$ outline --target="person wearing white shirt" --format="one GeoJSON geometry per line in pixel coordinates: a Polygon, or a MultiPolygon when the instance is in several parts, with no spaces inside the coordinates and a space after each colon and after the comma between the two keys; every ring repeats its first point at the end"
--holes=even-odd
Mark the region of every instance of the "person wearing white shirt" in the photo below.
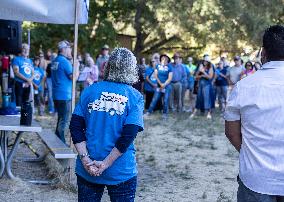
{"type": "Polygon", "coordinates": [[[238,177],[239,186],[237,196],[239,202],[277,202],[284,201],[284,78],[284,27],[279,25],[269,27],[265,32],[263,38],[263,45],[262,58],[263,68],[252,75],[237,82],[229,98],[225,114],[225,133],[228,139],[240,154],[239,159],[239,179],[238,177]]]}

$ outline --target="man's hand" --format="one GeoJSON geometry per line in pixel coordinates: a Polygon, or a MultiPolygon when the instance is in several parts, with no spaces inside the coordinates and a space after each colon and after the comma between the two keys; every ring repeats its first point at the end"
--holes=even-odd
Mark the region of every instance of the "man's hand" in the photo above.
{"type": "Polygon", "coordinates": [[[88,157],[86,156],[87,157],[83,157],[81,160],[83,165],[85,169],[89,174],[93,176],[97,176],[98,168],[95,166],[89,166],[87,165],[93,161],[88,157]]]}
{"type": "Polygon", "coordinates": [[[110,166],[107,162],[103,161],[95,161],[95,160],[91,162],[86,165],[90,168],[94,167],[97,168],[96,173],[95,171],[95,176],[99,176],[110,166]]]}

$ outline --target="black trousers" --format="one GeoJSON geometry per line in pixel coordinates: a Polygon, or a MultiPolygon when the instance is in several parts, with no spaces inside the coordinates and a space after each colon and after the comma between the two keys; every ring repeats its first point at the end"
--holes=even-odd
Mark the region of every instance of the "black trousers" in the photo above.
{"type": "Polygon", "coordinates": [[[23,83],[16,81],[15,82],[15,90],[16,104],[17,106],[21,106],[23,102],[25,102],[29,100],[30,92],[30,87],[25,87],[24,89],[23,84],[23,83]]]}

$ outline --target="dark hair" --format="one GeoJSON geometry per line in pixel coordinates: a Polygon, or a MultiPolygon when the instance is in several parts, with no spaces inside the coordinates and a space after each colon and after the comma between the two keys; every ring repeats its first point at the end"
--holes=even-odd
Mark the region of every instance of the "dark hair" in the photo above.
{"type": "Polygon", "coordinates": [[[35,62],[37,60],[40,61],[40,57],[39,56],[35,56],[34,59],[35,62]]]}
{"type": "Polygon", "coordinates": [[[284,26],[278,25],[274,25],[265,30],[265,32],[263,36],[263,46],[265,50],[267,59],[268,61],[275,60],[284,60],[284,26]]]}
{"type": "Polygon", "coordinates": [[[250,64],[251,65],[251,69],[253,69],[254,68],[252,63],[253,62],[249,61],[245,63],[245,69],[247,65],[250,64]]]}
{"type": "Polygon", "coordinates": [[[142,56],[139,60],[139,63],[142,64],[142,60],[145,59],[145,61],[147,60],[143,57],[142,56]]]}
{"type": "Polygon", "coordinates": [[[208,61],[203,60],[202,63],[203,64],[205,68],[209,69],[214,66],[212,64],[212,63],[208,61]],[[208,62],[207,63],[205,66],[204,62],[208,62]]]}

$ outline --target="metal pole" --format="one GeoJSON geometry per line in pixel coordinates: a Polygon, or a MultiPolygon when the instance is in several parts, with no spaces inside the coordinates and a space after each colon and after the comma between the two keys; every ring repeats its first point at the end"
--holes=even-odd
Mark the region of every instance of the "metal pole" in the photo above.
{"type": "MultiPolygon", "coordinates": [[[[75,9],[74,28],[74,42],[73,61],[73,67],[72,86],[72,94],[71,111],[73,112],[75,107],[76,91],[76,80],[77,70],[75,67],[76,62],[77,58],[78,39],[78,13],[80,4],[79,0],[75,0],[75,9]]],[[[71,159],[69,162],[69,182],[71,183],[72,178],[74,175],[74,169],[73,164],[71,159]]],[[[71,135],[70,136],[70,146],[74,151],[74,146],[72,142],[71,135]]]]}
{"type": "MultiPolygon", "coordinates": [[[[78,39],[78,16],[79,4],[79,0],[75,0],[75,13],[74,30],[74,43],[73,60],[74,67],[77,59],[77,55],[78,39]]],[[[72,113],[75,107],[75,102],[76,82],[77,69],[75,68],[73,68],[72,91],[72,103],[71,107],[72,111],[72,113]]]]}

